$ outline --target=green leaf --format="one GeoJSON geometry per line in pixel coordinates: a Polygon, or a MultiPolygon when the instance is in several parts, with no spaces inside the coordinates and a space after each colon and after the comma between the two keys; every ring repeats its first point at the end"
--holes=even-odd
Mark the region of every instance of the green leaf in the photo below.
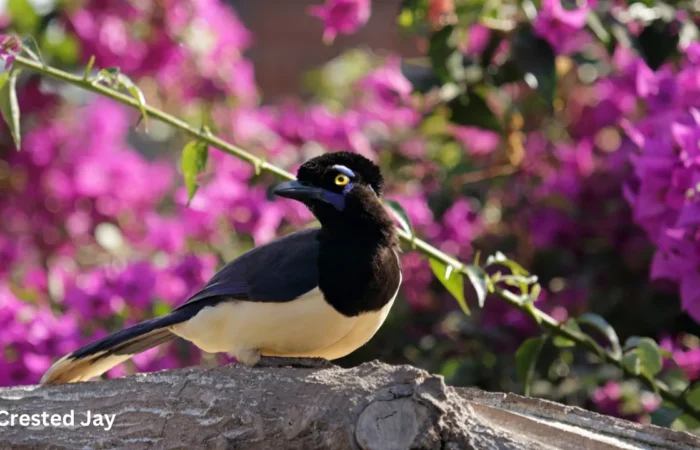
{"type": "Polygon", "coordinates": [[[521,287],[523,294],[526,294],[528,289],[527,288],[528,286],[537,282],[538,277],[534,275],[530,276],[516,275],[501,275],[498,281],[502,281],[509,285],[518,287],[517,286],[521,287]]]}
{"type": "Polygon", "coordinates": [[[652,338],[642,338],[637,345],[637,353],[639,355],[642,373],[652,377],[656,376],[662,369],[662,358],[660,350],[657,343],[652,338]]]}
{"type": "Polygon", "coordinates": [[[448,105],[451,111],[450,120],[454,123],[461,125],[469,125],[498,132],[502,132],[502,127],[499,119],[491,110],[484,99],[478,94],[474,92],[460,95],[449,102],[448,105]]]}
{"type": "Polygon", "coordinates": [[[16,87],[16,82],[20,72],[20,69],[12,69],[8,76],[2,84],[0,91],[0,111],[9,128],[17,149],[20,150],[21,146],[20,121],[20,113],[17,100],[16,87]]]}
{"type": "Polygon", "coordinates": [[[686,376],[684,371],[678,367],[674,367],[664,371],[660,375],[660,379],[666,384],[671,392],[677,394],[683,393],[687,389],[690,384],[686,376]]]}
{"type": "Polygon", "coordinates": [[[499,272],[491,279],[495,283],[502,282],[509,286],[515,287],[520,290],[519,296],[522,303],[527,303],[531,301],[528,293],[529,287],[537,282],[537,276],[529,276],[529,277],[517,275],[503,275],[499,272]]]}
{"type": "Polygon", "coordinates": [[[623,356],[621,361],[623,365],[627,370],[633,374],[637,375],[641,373],[641,362],[640,358],[636,350],[628,352],[623,356]]]}
{"type": "Polygon", "coordinates": [[[686,399],[690,405],[694,406],[698,410],[700,406],[700,383],[698,383],[690,389],[686,395],[686,399]]]}
{"type": "Polygon", "coordinates": [[[536,362],[545,341],[544,337],[533,337],[524,341],[517,350],[515,356],[516,371],[518,378],[523,385],[524,395],[529,396],[530,392],[531,382],[534,374],[536,362]]]}
{"type": "Polygon", "coordinates": [[[161,301],[156,301],[153,307],[153,313],[155,317],[157,317],[165,315],[171,312],[172,311],[172,307],[165,303],[161,301]]]}
{"type": "Polygon", "coordinates": [[[660,351],[662,356],[672,361],[676,364],[678,364],[677,363],[674,356],[673,355],[670,351],[660,348],[659,349],[660,351]]]}
{"type": "Polygon", "coordinates": [[[683,414],[677,418],[672,427],[672,428],[677,429],[686,430],[696,432],[696,430],[700,429],[700,421],[699,421],[689,414],[683,414]]]}
{"type": "MultiPolygon", "coordinates": [[[[393,200],[385,200],[384,202],[389,208],[395,217],[399,222],[402,228],[410,235],[412,243],[416,242],[415,241],[415,232],[409,217],[404,208],[397,202],[393,200]]],[[[414,249],[416,244],[413,244],[414,249]]]]}
{"type": "Polygon", "coordinates": [[[206,167],[208,156],[208,146],[205,142],[199,141],[190,141],[183,149],[181,161],[181,168],[187,189],[188,197],[188,206],[198,187],[197,177],[206,167]]]}
{"type": "Polygon", "coordinates": [[[35,33],[36,29],[40,22],[40,18],[28,0],[10,0],[7,4],[7,10],[10,14],[11,22],[18,32],[23,33],[35,33]]]}
{"type": "Polygon", "coordinates": [[[499,251],[492,255],[487,258],[486,267],[495,264],[499,264],[508,267],[514,275],[522,275],[526,276],[529,275],[529,272],[517,262],[508,258],[504,254],[499,251]]]}
{"type": "Polygon", "coordinates": [[[650,414],[651,420],[651,424],[664,427],[669,427],[679,416],[683,414],[682,410],[677,408],[661,407],[655,411],[650,414]]]}
{"type": "Polygon", "coordinates": [[[574,347],[576,343],[572,340],[566,337],[562,336],[554,336],[553,341],[554,345],[560,348],[565,348],[574,347]]]}
{"type": "MultiPolygon", "coordinates": [[[[576,343],[572,340],[564,336],[556,335],[553,340],[554,345],[560,348],[574,347],[576,343]]],[[[574,319],[569,319],[566,323],[564,327],[565,328],[571,331],[580,332],[580,328],[574,319]]]]}
{"type": "Polygon", "coordinates": [[[475,265],[468,265],[464,267],[469,280],[475,290],[479,307],[483,308],[488,291],[487,273],[483,269],[475,265]]]}
{"type": "Polygon", "coordinates": [[[555,62],[555,54],[549,43],[534,34],[530,25],[525,25],[516,32],[512,39],[512,51],[514,62],[523,75],[523,79],[527,82],[530,87],[537,90],[551,106],[553,102],[556,90],[557,78],[555,62]]]}
{"type": "Polygon", "coordinates": [[[442,262],[434,258],[430,258],[429,262],[432,270],[435,275],[445,287],[455,298],[462,309],[467,315],[471,314],[465,300],[464,293],[463,279],[462,274],[450,265],[446,265],[442,262]]]}
{"type": "Polygon", "coordinates": [[[146,109],[145,107],[146,103],[145,97],[143,93],[139,87],[128,77],[122,74],[117,74],[117,78],[119,85],[126,89],[138,103],[146,131],[148,131],[148,119],[146,109]]]}
{"type": "Polygon", "coordinates": [[[486,264],[487,266],[496,263],[500,262],[505,261],[508,259],[502,252],[498,251],[495,254],[491,255],[487,258],[486,264]]]}
{"type": "Polygon", "coordinates": [[[577,319],[579,323],[589,325],[596,328],[607,337],[613,349],[613,353],[616,358],[620,358],[622,355],[622,351],[618,336],[612,326],[602,317],[596,314],[590,313],[586,313],[577,319]]]}
{"type": "Polygon", "coordinates": [[[637,347],[638,344],[642,338],[638,336],[630,336],[625,342],[625,344],[623,348],[624,351],[627,351],[637,347]]]}
{"type": "Polygon", "coordinates": [[[452,25],[447,25],[431,35],[429,43],[428,56],[431,62],[434,72],[443,83],[464,81],[465,76],[465,70],[463,64],[463,53],[458,49],[459,41],[459,30],[452,25]]]}
{"type": "MultiPolygon", "coordinates": [[[[662,367],[662,355],[669,355],[669,352],[660,349],[657,344],[653,339],[644,337],[632,336],[625,341],[624,350],[626,351],[634,349],[639,355],[642,372],[649,376],[654,376],[660,372],[662,367]]],[[[673,359],[671,354],[670,357],[673,359]]]]}

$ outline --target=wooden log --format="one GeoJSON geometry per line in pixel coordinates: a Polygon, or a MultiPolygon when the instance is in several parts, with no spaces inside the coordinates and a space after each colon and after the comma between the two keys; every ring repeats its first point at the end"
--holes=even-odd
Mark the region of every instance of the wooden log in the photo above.
{"type": "Polygon", "coordinates": [[[691,434],[654,426],[637,424],[542,400],[447,386],[442,378],[410,366],[390,366],[376,361],[349,369],[335,367],[320,369],[227,366],[210,369],[191,368],[136,375],[119,379],[52,386],[26,386],[0,389],[0,448],[5,449],[287,449],[363,449],[367,450],[420,449],[635,449],[657,448],[678,449],[700,448],[700,439],[691,434]],[[22,414],[29,415],[27,427],[19,423],[22,414]],[[64,426],[64,417],[68,423],[72,410],[74,426],[64,426]],[[39,415],[40,424],[32,424],[33,415],[39,415]],[[12,414],[16,417],[14,427],[9,424],[12,414]],[[43,423],[44,412],[49,423],[43,423]],[[52,415],[58,416],[51,425],[52,415]]]}

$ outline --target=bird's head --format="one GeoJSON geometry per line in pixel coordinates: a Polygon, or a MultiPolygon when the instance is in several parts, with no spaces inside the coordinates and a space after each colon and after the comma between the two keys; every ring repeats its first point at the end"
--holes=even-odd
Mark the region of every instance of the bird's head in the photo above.
{"type": "Polygon", "coordinates": [[[347,152],[327,153],[309,160],[300,167],[297,180],[283,183],[273,190],[276,195],[297,200],[303,202],[319,220],[324,227],[358,226],[364,223],[384,226],[387,222],[393,226],[390,218],[379,201],[383,186],[383,178],[377,165],[359,154],[347,152]]]}

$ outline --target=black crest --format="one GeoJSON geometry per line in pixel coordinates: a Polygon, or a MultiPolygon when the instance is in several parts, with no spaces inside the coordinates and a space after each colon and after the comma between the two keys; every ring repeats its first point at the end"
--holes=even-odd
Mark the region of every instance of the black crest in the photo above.
{"type": "Polygon", "coordinates": [[[383,177],[378,166],[364,156],[355,153],[347,152],[331,152],[316,157],[309,160],[300,167],[297,174],[299,180],[313,182],[321,178],[326,171],[328,169],[335,165],[342,165],[350,169],[358,175],[361,181],[371,186],[377,195],[381,195],[384,183],[383,177]]]}

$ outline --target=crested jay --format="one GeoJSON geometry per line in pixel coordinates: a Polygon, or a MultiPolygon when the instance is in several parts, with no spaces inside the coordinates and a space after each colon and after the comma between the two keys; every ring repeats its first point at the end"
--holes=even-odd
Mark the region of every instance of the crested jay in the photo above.
{"type": "Polygon", "coordinates": [[[276,195],[303,202],[320,222],[322,227],[295,232],[249,251],[227,264],[199,291],[169,314],[139,323],[96,341],[61,358],[43,376],[41,384],[83,381],[99,375],[136,354],[181,336],[206,352],[227,352],[244,365],[255,366],[262,356],[335,359],[345,356],[365,344],[381,326],[388,314],[401,284],[398,237],[392,220],[378,199],[384,185],[379,167],[361,155],[345,152],[322,154],[306,162],[299,168],[297,180],[283,183],[273,190],[276,195]]]}

